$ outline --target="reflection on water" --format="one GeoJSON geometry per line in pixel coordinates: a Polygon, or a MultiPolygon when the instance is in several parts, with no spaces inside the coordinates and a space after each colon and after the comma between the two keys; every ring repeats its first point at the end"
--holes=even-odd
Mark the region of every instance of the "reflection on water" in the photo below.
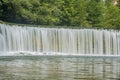
{"type": "Polygon", "coordinates": [[[0,80],[120,80],[120,59],[118,58],[92,58],[83,57],[85,58],[79,57],[44,57],[40,56],[42,57],[18,57],[20,58],[11,57],[1,58],[0,56],[0,80]]]}

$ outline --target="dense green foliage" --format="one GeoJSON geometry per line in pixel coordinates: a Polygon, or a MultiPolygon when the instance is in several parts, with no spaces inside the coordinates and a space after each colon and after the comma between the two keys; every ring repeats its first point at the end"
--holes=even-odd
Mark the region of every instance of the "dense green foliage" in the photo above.
{"type": "Polygon", "coordinates": [[[30,24],[47,25],[53,25],[70,26],[76,26],[92,28],[92,27],[109,28],[113,28],[117,29],[120,28],[120,0],[118,0],[118,4],[117,5],[113,5],[113,3],[109,0],[104,1],[102,0],[0,0],[0,20],[10,22],[19,23],[30,24]]]}

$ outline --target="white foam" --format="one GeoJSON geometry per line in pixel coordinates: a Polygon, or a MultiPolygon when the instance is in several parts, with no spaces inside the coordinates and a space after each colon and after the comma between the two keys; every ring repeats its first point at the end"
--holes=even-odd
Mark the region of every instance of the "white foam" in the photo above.
{"type": "Polygon", "coordinates": [[[101,55],[95,54],[83,54],[69,53],[65,53],[51,52],[36,52],[22,51],[17,51],[13,52],[0,52],[0,56],[89,56],[87,57],[94,56],[92,57],[96,56],[101,57],[107,57],[105,56],[110,57],[120,57],[120,55],[103,55],[99,54],[101,55]]]}

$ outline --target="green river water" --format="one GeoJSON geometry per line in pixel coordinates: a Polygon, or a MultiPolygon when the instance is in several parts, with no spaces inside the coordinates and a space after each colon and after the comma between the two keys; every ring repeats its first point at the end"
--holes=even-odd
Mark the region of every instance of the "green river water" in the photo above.
{"type": "Polygon", "coordinates": [[[3,56],[5,57],[0,57],[0,80],[120,80],[120,58],[118,57],[93,57],[69,56],[11,56],[7,57],[3,56]]]}

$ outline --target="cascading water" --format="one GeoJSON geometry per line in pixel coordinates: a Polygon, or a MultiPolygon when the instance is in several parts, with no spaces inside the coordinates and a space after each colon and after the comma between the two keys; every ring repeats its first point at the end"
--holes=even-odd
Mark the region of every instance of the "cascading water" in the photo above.
{"type": "Polygon", "coordinates": [[[115,30],[109,30],[91,29],[64,29],[50,28],[46,28],[28,27],[13,26],[2,24],[0,24],[0,52],[29,52],[44,53],[44,52],[52,54],[53,53],[75,54],[92,55],[120,55],[120,32],[115,30]]]}

